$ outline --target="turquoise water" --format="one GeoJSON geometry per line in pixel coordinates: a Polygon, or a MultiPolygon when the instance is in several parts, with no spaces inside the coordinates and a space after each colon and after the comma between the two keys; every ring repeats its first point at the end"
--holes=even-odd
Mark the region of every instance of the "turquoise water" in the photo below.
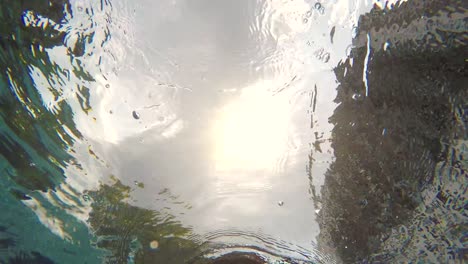
{"type": "Polygon", "coordinates": [[[1,1],[0,10],[0,263],[462,263],[467,260],[467,97],[467,8],[463,1],[411,1],[385,4],[378,1],[123,1],[1,1]]]}

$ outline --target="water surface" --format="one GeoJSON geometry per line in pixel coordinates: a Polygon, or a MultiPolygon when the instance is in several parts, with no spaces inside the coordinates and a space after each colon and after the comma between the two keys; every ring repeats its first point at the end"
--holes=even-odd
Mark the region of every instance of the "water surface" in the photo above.
{"type": "Polygon", "coordinates": [[[466,5],[461,1],[412,1],[394,4],[375,1],[135,1],[116,0],[112,1],[41,1],[30,3],[11,1],[1,5],[0,50],[0,135],[1,203],[4,213],[0,217],[0,263],[207,263],[236,252],[256,255],[266,263],[389,263],[396,262],[461,263],[466,257],[466,90],[466,5]]]}

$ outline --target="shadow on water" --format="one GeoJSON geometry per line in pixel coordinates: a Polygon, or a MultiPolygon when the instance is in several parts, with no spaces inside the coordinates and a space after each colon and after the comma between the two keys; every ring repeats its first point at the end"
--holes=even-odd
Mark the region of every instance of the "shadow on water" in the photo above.
{"type": "MultiPolygon", "coordinates": [[[[360,17],[357,36],[353,40],[354,46],[348,59],[337,66],[334,71],[339,84],[335,101],[338,105],[330,119],[334,127],[332,131],[332,142],[335,158],[325,175],[325,182],[320,195],[313,198],[321,207],[318,217],[320,227],[319,246],[324,250],[333,250],[344,263],[444,263],[467,260],[466,233],[467,144],[466,140],[468,84],[466,36],[467,32],[466,5],[459,1],[427,1],[409,1],[389,8],[374,7],[370,13],[360,17]]],[[[310,160],[313,166],[313,152],[310,160]]]]}
{"type": "MultiPolygon", "coordinates": [[[[331,139],[335,157],[326,174],[323,190],[314,192],[314,202],[321,208],[318,217],[320,227],[319,250],[334,255],[344,263],[438,262],[443,263],[467,260],[466,241],[466,167],[467,88],[466,7],[462,1],[412,1],[382,9],[377,7],[361,18],[350,56],[334,69],[339,85],[335,101],[338,105],[330,119],[334,126],[331,139]]],[[[57,208],[43,197],[53,195],[65,180],[64,167],[80,165],[73,157],[73,143],[83,138],[73,122],[73,111],[67,100],[61,100],[63,81],[71,75],[91,83],[93,79],[82,66],[79,59],[84,53],[84,39],[80,39],[66,56],[76,64],[74,69],[62,69],[49,58],[46,48],[64,45],[64,33],[58,24],[70,10],[70,2],[58,1],[9,1],[8,7],[0,7],[0,167],[2,175],[0,183],[0,201],[3,213],[0,217],[0,263],[186,263],[195,259],[199,263],[263,263],[264,259],[253,253],[229,252],[215,260],[198,257],[201,244],[193,235],[191,229],[184,226],[171,215],[135,206],[131,202],[131,188],[114,179],[109,183],[101,183],[96,190],[86,190],[82,196],[69,185],[70,198],[76,206],[57,208]],[[44,105],[44,85],[56,100],[56,105],[44,105]],[[83,221],[67,213],[67,208],[87,215],[83,221]],[[37,85],[35,76],[42,76],[46,83],[37,85]]],[[[76,84],[76,99],[84,113],[90,110],[89,91],[86,85],[76,84]]]]}

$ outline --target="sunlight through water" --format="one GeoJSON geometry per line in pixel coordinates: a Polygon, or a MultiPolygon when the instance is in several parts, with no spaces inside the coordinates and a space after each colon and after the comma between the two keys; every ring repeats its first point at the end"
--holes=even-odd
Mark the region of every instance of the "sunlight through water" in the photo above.
{"type": "Polygon", "coordinates": [[[216,170],[220,171],[239,170],[254,170],[271,168],[283,152],[286,146],[287,138],[289,110],[288,107],[288,101],[283,97],[272,95],[269,89],[275,85],[273,81],[261,81],[251,86],[243,88],[238,97],[218,111],[214,123],[213,135],[215,148],[214,155],[216,170]]]}

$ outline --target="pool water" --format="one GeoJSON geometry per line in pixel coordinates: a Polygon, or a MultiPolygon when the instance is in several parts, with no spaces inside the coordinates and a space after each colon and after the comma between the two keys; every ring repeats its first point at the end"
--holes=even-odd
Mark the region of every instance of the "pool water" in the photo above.
{"type": "Polygon", "coordinates": [[[468,74],[468,15],[465,1],[292,0],[247,0],[231,1],[183,0],[139,1],[117,0],[52,0],[24,1],[2,0],[0,10],[0,263],[383,263],[463,263],[468,260],[467,228],[468,74]]]}

